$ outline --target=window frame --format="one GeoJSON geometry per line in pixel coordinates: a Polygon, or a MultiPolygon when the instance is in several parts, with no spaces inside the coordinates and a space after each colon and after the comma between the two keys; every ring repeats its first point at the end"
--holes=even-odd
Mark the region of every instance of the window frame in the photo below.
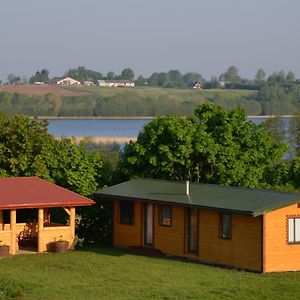
{"type": "MultiPolygon", "coordinates": [[[[119,206],[119,223],[125,225],[134,225],[135,221],[135,203],[133,201],[121,200],[120,199],[119,206]],[[128,205],[132,205],[132,219],[128,218],[128,221],[124,221],[124,219],[122,217],[122,205],[124,205],[124,204],[128,205]]],[[[129,218],[129,214],[128,212],[128,216],[129,218]]],[[[128,210],[128,207],[127,208],[128,210]]]]}
{"type": "Polygon", "coordinates": [[[223,240],[232,240],[232,214],[230,213],[220,213],[219,218],[219,238],[223,240]],[[225,216],[229,216],[230,220],[229,221],[229,236],[224,236],[223,233],[223,217],[225,216]]]}
{"type": "Polygon", "coordinates": [[[299,241],[296,241],[296,224],[295,220],[297,219],[300,223],[300,215],[294,215],[292,216],[287,216],[287,225],[286,229],[287,235],[287,244],[290,245],[295,245],[300,244],[300,238],[299,241]],[[292,220],[293,220],[293,241],[290,241],[289,236],[289,221],[292,220]]]}
{"type": "Polygon", "coordinates": [[[172,207],[170,206],[162,205],[164,206],[160,206],[159,212],[160,210],[159,221],[159,225],[162,226],[167,227],[171,227],[172,225],[172,207]],[[164,224],[163,221],[164,217],[163,219],[163,210],[165,209],[169,209],[170,211],[170,224],[164,224]]]}

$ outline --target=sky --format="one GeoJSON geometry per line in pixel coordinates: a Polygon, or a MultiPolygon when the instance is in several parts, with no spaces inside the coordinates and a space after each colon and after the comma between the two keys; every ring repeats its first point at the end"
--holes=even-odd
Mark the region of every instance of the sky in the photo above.
{"type": "Polygon", "coordinates": [[[267,74],[282,70],[287,71],[292,70],[300,79],[300,0],[204,0],[125,0],[104,1],[100,0],[53,0],[49,1],[33,0],[0,0],[0,80],[5,81],[9,73],[29,77],[43,68],[50,70],[50,77],[61,76],[71,68],[82,66],[105,74],[111,70],[118,74],[125,68],[131,67],[136,75],[148,76],[153,73],[177,69],[183,73],[196,71],[208,79],[213,75],[219,75],[232,65],[238,67],[241,76],[249,79],[253,78],[258,68],[263,68],[267,74]]]}

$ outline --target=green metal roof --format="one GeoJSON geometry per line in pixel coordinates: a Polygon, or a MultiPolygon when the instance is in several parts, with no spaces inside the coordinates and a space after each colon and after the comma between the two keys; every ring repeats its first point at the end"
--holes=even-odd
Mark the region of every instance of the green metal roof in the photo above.
{"type": "Polygon", "coordinates": [[[270,211],[278,209],[293,204],[300,203],[300,194],[291,193],[249,188],[242,188],[210,184],[198,184],[190,183],[190,190],[189,195],[186,195],[186,183],[182,182],[148,179],[136,179],[130,181],[124,182],[96,192],[95,195],[100,196],[104,198],[149,201],[187,206],[221,210],[248,214],[254,216],[258,216],[270,211]]]}

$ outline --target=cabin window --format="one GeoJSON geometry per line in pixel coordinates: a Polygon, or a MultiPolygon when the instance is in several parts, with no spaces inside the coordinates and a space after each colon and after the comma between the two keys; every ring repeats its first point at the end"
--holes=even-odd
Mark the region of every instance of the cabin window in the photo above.
{"type": "Polygon", "coordinates": [[[160,210],[160,225],[165,226],[171,226],[172,224],[172,216],[171,207],[161,207],[160,210]]]}
{"type": "Polygon", "coordinates": [[[226,214],[222,213],[220,216],[220,238],[223,239],[231,239],[231,216],[230,214],[226,214]]]}
{"type": "Polygon", "coordinates": [[[134,224],[134,202],[125,201],[121,201],[120,204],[120,223],[123,224],[134,224]]]}
{"type": "Polygon", "coordinates": [[[292,244],[295,243],[300,243],[300,217],[296,218],[289,218],[288,221],[288,243],[292,244]]]}

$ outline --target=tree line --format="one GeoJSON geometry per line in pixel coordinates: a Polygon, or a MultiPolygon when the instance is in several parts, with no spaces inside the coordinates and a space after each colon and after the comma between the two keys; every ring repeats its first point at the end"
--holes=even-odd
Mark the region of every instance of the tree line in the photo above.
{"type": "MultiPolygon", "coordinates": [[[[194,72],[189,72],[182,74],[178,69],[173,69],[163,72],[154,72],[148,77],[141,75],[137,76],[131,68],[126,68],[122,70],[120,74],[110,71],[105,74],[97,71],[91,70],[83,66],[79,66],[68,70],[61,76],[68,76],[81,82],[82,84],[85,79],[90,79],[95,83],[99,80],[127,80],[134,81],[139,86],[154,86],[175,88],[183,88],[192,87],[195,82],[200,82],[204,88],[215,88],[219,87],[241,89],[257,89],[262,85],[266,83],[282,83],[280,84],[299,82],[292,71],[285,72],[282,70],[278,72],[274,72],[267,77],[266,76],[266,72],[261,68],[258,69],[253,79],[242,78],[239,73],[239,69],[235,66],[231,66],[223,73],[218,76],[214,75],[209,79],[205,79],[200,73],[194,72]]],[[[50,79],[48,70],[44,68],[41,71],[37,70],[35,74],[28,79],[24,77],[22,78],[13,74],[9,74],[6,82],[10,84],[42,82],[48,82],[50,79]]]]}
{"type": "Polygon", "coordinates": [[[237,93],[228,94],[221,91],[204,95],[191,91],[187,91],[182,94],[178,92],[170,93],[163,93],[155,90],[145,93],[140,93],[133,89],[129,90],[120,89],[113,93],[96,93],[86,96],[61,96],[49,93],[43,96],[30,96],[16,93],[0,92],[0,110],[12,115],[16,114],[23,114],[31,116],[70,116],[74,117],[83,116],[132,116],[154,116],[171,114],[183,116],[191,116],[196,106],[205,102],[212,102],[229,110],[237,106],[244,108],[249,115],[256,115],[261,113],[261,105],[257,100],[248,98],[249,96],[237,93]]]}
{"type": "MultiPolygon", "coordinates": [[[[70,69],[60,77],[70,77],[79,81],[82,83],[87,79],[91,80],[96,84],[98,80],[115,80],[124,79],[132,81],[134,80],[134,73],[131,68],[127,68],[123,69],[119,75],[111,71],[104,75],[100,72],[88,69],[83,66],[78,66],[80,67],[70,69]]],[[[25,77],[21,77],[14,74],[9,74],[6,83],[9,84],[22,84],[39,82],[43,83],[47,83],[51,80],[49,76],[50,72],[46,68],[36,71],[34,75],[33,75],[28,79],[25,77]]]]}

